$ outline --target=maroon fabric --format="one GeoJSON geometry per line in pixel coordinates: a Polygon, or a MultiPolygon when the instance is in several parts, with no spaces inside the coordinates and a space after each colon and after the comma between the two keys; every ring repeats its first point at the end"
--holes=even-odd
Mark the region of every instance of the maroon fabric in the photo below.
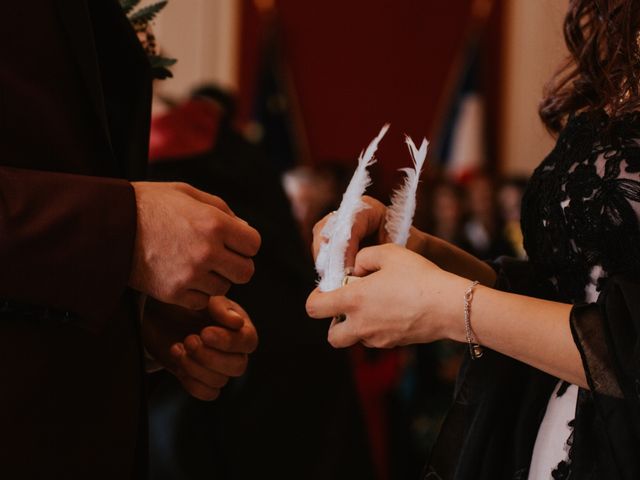
{"type": "Polygon", "coordinates": [[[259,78],[260,58],[264,34],[269,32],[269,22],[275,15],[285,64],[283,82],[290,87],[290,102],[295,119],[302,122],[309,160],[315,163],[341,163],[353,169],[359,153],[376,134],[385,122],[391,122],[392,127],[378,150],[379,163],[374,167],[374,190],[388,193],[402,177],[396,170],[411,164],[404,142],[404,134],[435,140],[450,93],[455,89],[456,74],[473,21],[471,0],[393,2],[389,0],[376,0],[365,2],[337,0],[308,1],[290,0],[274,0],[274,9],[261,12],[262,2],[243,0],[241,52],[239,83],[239,118],[245,121],[251,119],[259,78]]]}
{"type": "Polygon", "coordinates": [[[56,479],[115,479],[142,478],[144,448],[141,353],[135,296],[127,287],[136,225],[135,199],[130,183],[123,178],[143,169],[147,150],[150,80],[142,52],[116,0],[39,0],[4,4],[0,30],[0,260],[0,423],[3,439],[0,445],[0,474],[3,478],[56,479]],[[117,125],[127,125],[126,131],[118,131],[117,125]]]}
{"type": "Polygon", "coordinates": [[[203,99],[192,99],[176,107],[165,113],[155,116],[152,120],[149,151],[149,158],[150,162],[190,157],[206,153],[214,148],[220,124],[222,111],[214,102],[203,99]]]}

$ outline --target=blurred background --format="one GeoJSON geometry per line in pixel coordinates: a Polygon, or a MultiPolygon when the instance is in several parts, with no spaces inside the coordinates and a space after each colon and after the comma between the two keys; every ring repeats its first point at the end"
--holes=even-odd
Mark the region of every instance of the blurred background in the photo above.
{"type": "Polygon", "coordinates": [[[261,342],[246,375],[227,387],[218,401],[206,404],[187,397],[170,377],[157,373],[151,400],[152,479],[246,479],[251,478],[360,479],[417,479],[451,399],[463,347],[445,342],[425,346],[379,351],[358,347],[338,352],[326,345],[326,324],[306,318],[303,302],[316,281],[309,246],[314,222],[336,208],[361,151],[387,121],[392,127],[380,146],[369,193],[385,202],[401,177],[397,170],[411,164],[402,135],[431,141],[414,224],[488,260],[503,255],[525,257],[520,230],[520,199],[528,177],[554,144],[536,116],[544,84],[566,55],[561,27],[568,0],[358,0],[172,0],[154,23],[154,32],[163,54],[177,59],[172,78],[156,83],[149,172],[157,180],[182,180],[224,198],[236,213],[258,228],[263,236],[263,249],[256,260],[257,274],[251,285],[234,289],[230,296],[246,308],[258,326],[261,342]]]}

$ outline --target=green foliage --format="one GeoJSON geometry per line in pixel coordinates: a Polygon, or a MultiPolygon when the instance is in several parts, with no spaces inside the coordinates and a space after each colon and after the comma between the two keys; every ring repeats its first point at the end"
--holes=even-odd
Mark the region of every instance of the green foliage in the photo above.
{"type": "Polygon", "coordinates": [[[155,17],[167,4],[169,0],[163,0],[140,9],[129,15],[129,20],[133,23],[148,23],[152,21],[155,17]]]}
{"type": "Polygon", "coordinates": [[[149,59],[152,67],[169,67],[174,65],[177,61],[176,59],[160,56],[150,56],[149,59]]]}
{"type": "Polygon", "coordinates": [[[151,66],[152,74],[153,78],[158,79],[164,79],[173,77],[171,70],[170,72],[169,67],[173,66],[177,61],[176,59],[169,58],[161,56],[150,56],[149,59],[151,66]]]}
{"type": "MultiPolygon", "coordinates": [[[[148,24],[152,22],[157,15],[166,7],[168,0],[162,0],[142,8],[138,8],[142,0],[119,0],[120,4],[135,30],[141,29],[143,31],[148,28],[148,24]]],[[[161,56],[148,54],[153,78],[160,79],[172,78],[172,74],[169,68],[175,64],[177,60],[161,56]]],[[[152,42],[153,40],[153,35],[149,33],[152,42]]],[[[142,45],[147,49],[144,40],[142,45]]]]}
{"type": "Polygon", "coordinates": [[[136,7],[138,6],[141,0],[120,0],[120,3],[122,8],[127,15],[136,7]]]}

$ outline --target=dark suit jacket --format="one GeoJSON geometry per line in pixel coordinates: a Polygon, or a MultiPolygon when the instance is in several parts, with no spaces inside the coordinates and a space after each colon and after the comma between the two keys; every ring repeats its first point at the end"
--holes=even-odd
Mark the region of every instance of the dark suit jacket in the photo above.
{"type": "Polygon", "coordinates": [[[228,294],[246,309],[258,330],[260,344],[253,354],[246,374],[227,385],[216,402],[200,402],[187,396],[176,380],[170,377],[150,396],[151,422],[151,476],[153,480],[182,478],[228,480],[264,478],[319,480],[373,479],[365,431],[346,350],[335,350],[326,342],[328,323],[309,319],[305,311],[305,299],[314,286],[315,276],[311,257],[305,250],[279,179],[259,149],[249,144],[224,121],[220,127],[212,150],[188,157],[165,160],[149,165],[150,178],[162,181],[181,181],[224,198],[235,213],[260,231],[263,245],[255,259],[256,273],[248,285],[234,286],[228,294]],[[163,430],[171,416],[167,405],[176,413],[174,432],[163,430]],[[169,442],[173,448],[165,450],[169,442]]]}
{"type": "Polygon", "coordinates": [[[150,97],[149,63],[116,0],[34,0],[3,3],[0,31],[0,427],[0,477],[15,479],[136,479],[144,475],[145,429],[140,342],[135,297],[127,288],[136,224],[135,196],[128,180],[141,177],[146,160],[150,97]]]}

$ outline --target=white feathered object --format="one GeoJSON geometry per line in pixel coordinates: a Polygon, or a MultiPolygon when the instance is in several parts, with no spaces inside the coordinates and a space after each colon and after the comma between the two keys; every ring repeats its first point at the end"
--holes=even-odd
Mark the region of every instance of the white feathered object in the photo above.
{"type": "Polygon", "coordinates": [[[372,183],[367,168],[375,162],[375,153],[381,140],[389,129],[389,124],[385,124],[377,136],[359,156],[358,165],[344,194],[339,208],[329,219],[320,233],[327,241],[321,245],[316,260],[316,269],[320,277],[319,286],[321,291],[327,292],[341,287],[345,274],[345,255],[352,229],[357,213],[368,206],[361,200],[366,188],[372,183]]]}
{"type": "Polygon", "coordinates": [[[416,195],[420,177],[426,157],[428,149],[428,141],[424,138],[419,149],[415,145],[413,141],[409,136],[405,136],[405,141],[409,149],[414,164],[414,168],[407,168],[401,169],[405,174],[404,185],[393,192],[391,206],[388,208],[387,213],[385,228],[390,238],[391,242],[405,247],[410,234],[410,229],[412,225],[416,207],[416,195]]]}

